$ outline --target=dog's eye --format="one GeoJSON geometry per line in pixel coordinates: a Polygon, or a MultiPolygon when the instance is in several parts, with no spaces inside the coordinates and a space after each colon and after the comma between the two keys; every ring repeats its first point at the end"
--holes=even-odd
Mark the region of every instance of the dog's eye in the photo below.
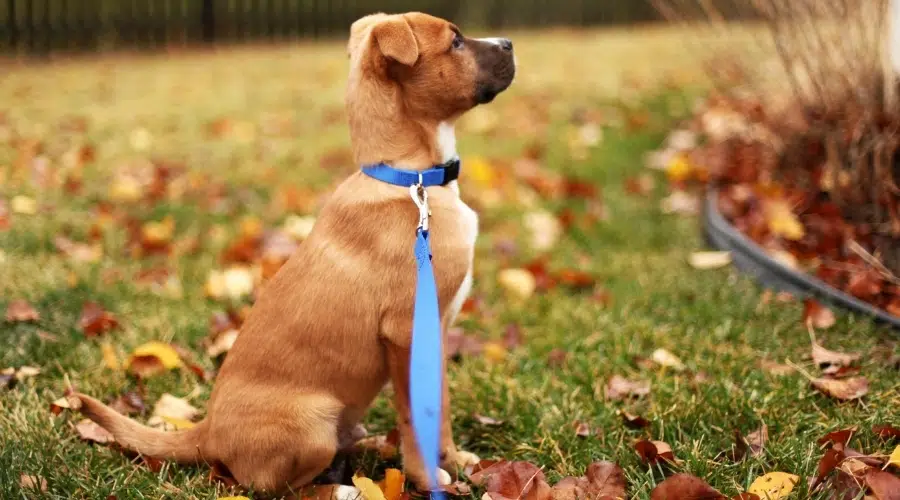
{"type": "Polygon", "coordinates": [[[463,37],[461,35],[457,34],[454,38],[452,42],[451,47],[452,49],[457,50],[461,49],[463,47],[464,43],[463,37]]]}

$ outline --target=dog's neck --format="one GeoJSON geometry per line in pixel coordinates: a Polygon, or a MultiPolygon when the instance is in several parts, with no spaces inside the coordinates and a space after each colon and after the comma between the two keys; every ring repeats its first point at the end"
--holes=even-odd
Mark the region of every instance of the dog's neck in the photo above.
{"type": "Polygon", "coordinates": [[[454,126],[451,120],[442,121],[427,117],[419,118],[406,111],[396,87],[375,82],[359,83],[356,92],[347,98],[347,105],[350,135],[354,159],[358,165],[384,163],[397,168],[412,170],[424,170],[451,160],[457,157],[456,142],[454,126]]]}

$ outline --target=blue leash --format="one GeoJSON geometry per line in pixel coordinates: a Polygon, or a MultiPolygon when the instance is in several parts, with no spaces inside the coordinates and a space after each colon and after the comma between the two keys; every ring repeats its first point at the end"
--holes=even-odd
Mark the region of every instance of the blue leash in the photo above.
{"type": "Polygon", "coordinates": [[[391,184],[409,188],[411,197],[419,209],[419,218],[414,249],[417,266],[417,271],[410,364],[410,383],[409,388],[411,423],[432,491],[432,499],[442,500],[446,497],[437,482],[437,471],[439,466],[442,401],[442,343],[441,321],[436,284],[432,264],[429,236],[429,211],[426,187],[444,185],[457,178],[459,173],[459,159],[443,165],[419,172],[396,169],[385,164],[363,167],[362,171],[371,177],[391,184]]]}

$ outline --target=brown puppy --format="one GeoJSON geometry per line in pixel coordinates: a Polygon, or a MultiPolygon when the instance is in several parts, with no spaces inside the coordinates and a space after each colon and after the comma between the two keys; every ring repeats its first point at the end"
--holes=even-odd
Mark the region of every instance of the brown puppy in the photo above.
{"type": "MultiPolygon", "coordinates": [[[[110,431],[121,445],[144,455],[186,463],[206,463],[228,469],[240,485],[275,494],[298,490],[328,467],[337,451],[353,443],[355,427],[386,382],[392,381],[406,474],[422,490],[428,485],[410,425],[408,393],[411,335],[416,274],[413,246],[419,213],[407,189],[380,182],[358,172],[342,182],[325,205],[309,238],[263,289],[220,371],[208,405],[207,417],[191,430],[164,432],[141,425],[88,396],[77,394],[83,413],[110,431]]],[[[350,72],[346,100],[354,157],[359,166],[384,162],[401,169],[426,169],[456,157],[453,121],[476,105],[489,102],[511,84],[516,70],[511,42],[503,39],[468,39],[450,22],[420,13],[398,15],[374,14],[353,23],[349,43],[350,72]]],[[[431,244],[444,332],[453,321],[471,287],[473,250],[478,226],[476,214],[461,201],[456,183],[428,188],[431,211],[431,244]]],[[[449,401],[445,382],[442,439],[442,467],[453,469],[474,456],[456,450],[451,433],[449,401]]]]}

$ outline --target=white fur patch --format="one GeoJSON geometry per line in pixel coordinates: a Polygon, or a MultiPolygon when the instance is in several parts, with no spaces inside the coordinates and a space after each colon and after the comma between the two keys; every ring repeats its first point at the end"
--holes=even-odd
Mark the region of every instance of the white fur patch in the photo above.
{"type": "Polygon", "coordinates": [[[443,163],[451,160],[457,156],[455,130],[452,124],[446,122],[442,122],[438,125],[437,136],[437,140],[443,163]]]}
{"type": "Polygon", "coordinates": [[[470,294],[473,282],[472,270],[470,268],[465,277],[460,287],[457,291],[449,306],[450,323],[451,325],[459,313],[469,294],[470,294]]]}

